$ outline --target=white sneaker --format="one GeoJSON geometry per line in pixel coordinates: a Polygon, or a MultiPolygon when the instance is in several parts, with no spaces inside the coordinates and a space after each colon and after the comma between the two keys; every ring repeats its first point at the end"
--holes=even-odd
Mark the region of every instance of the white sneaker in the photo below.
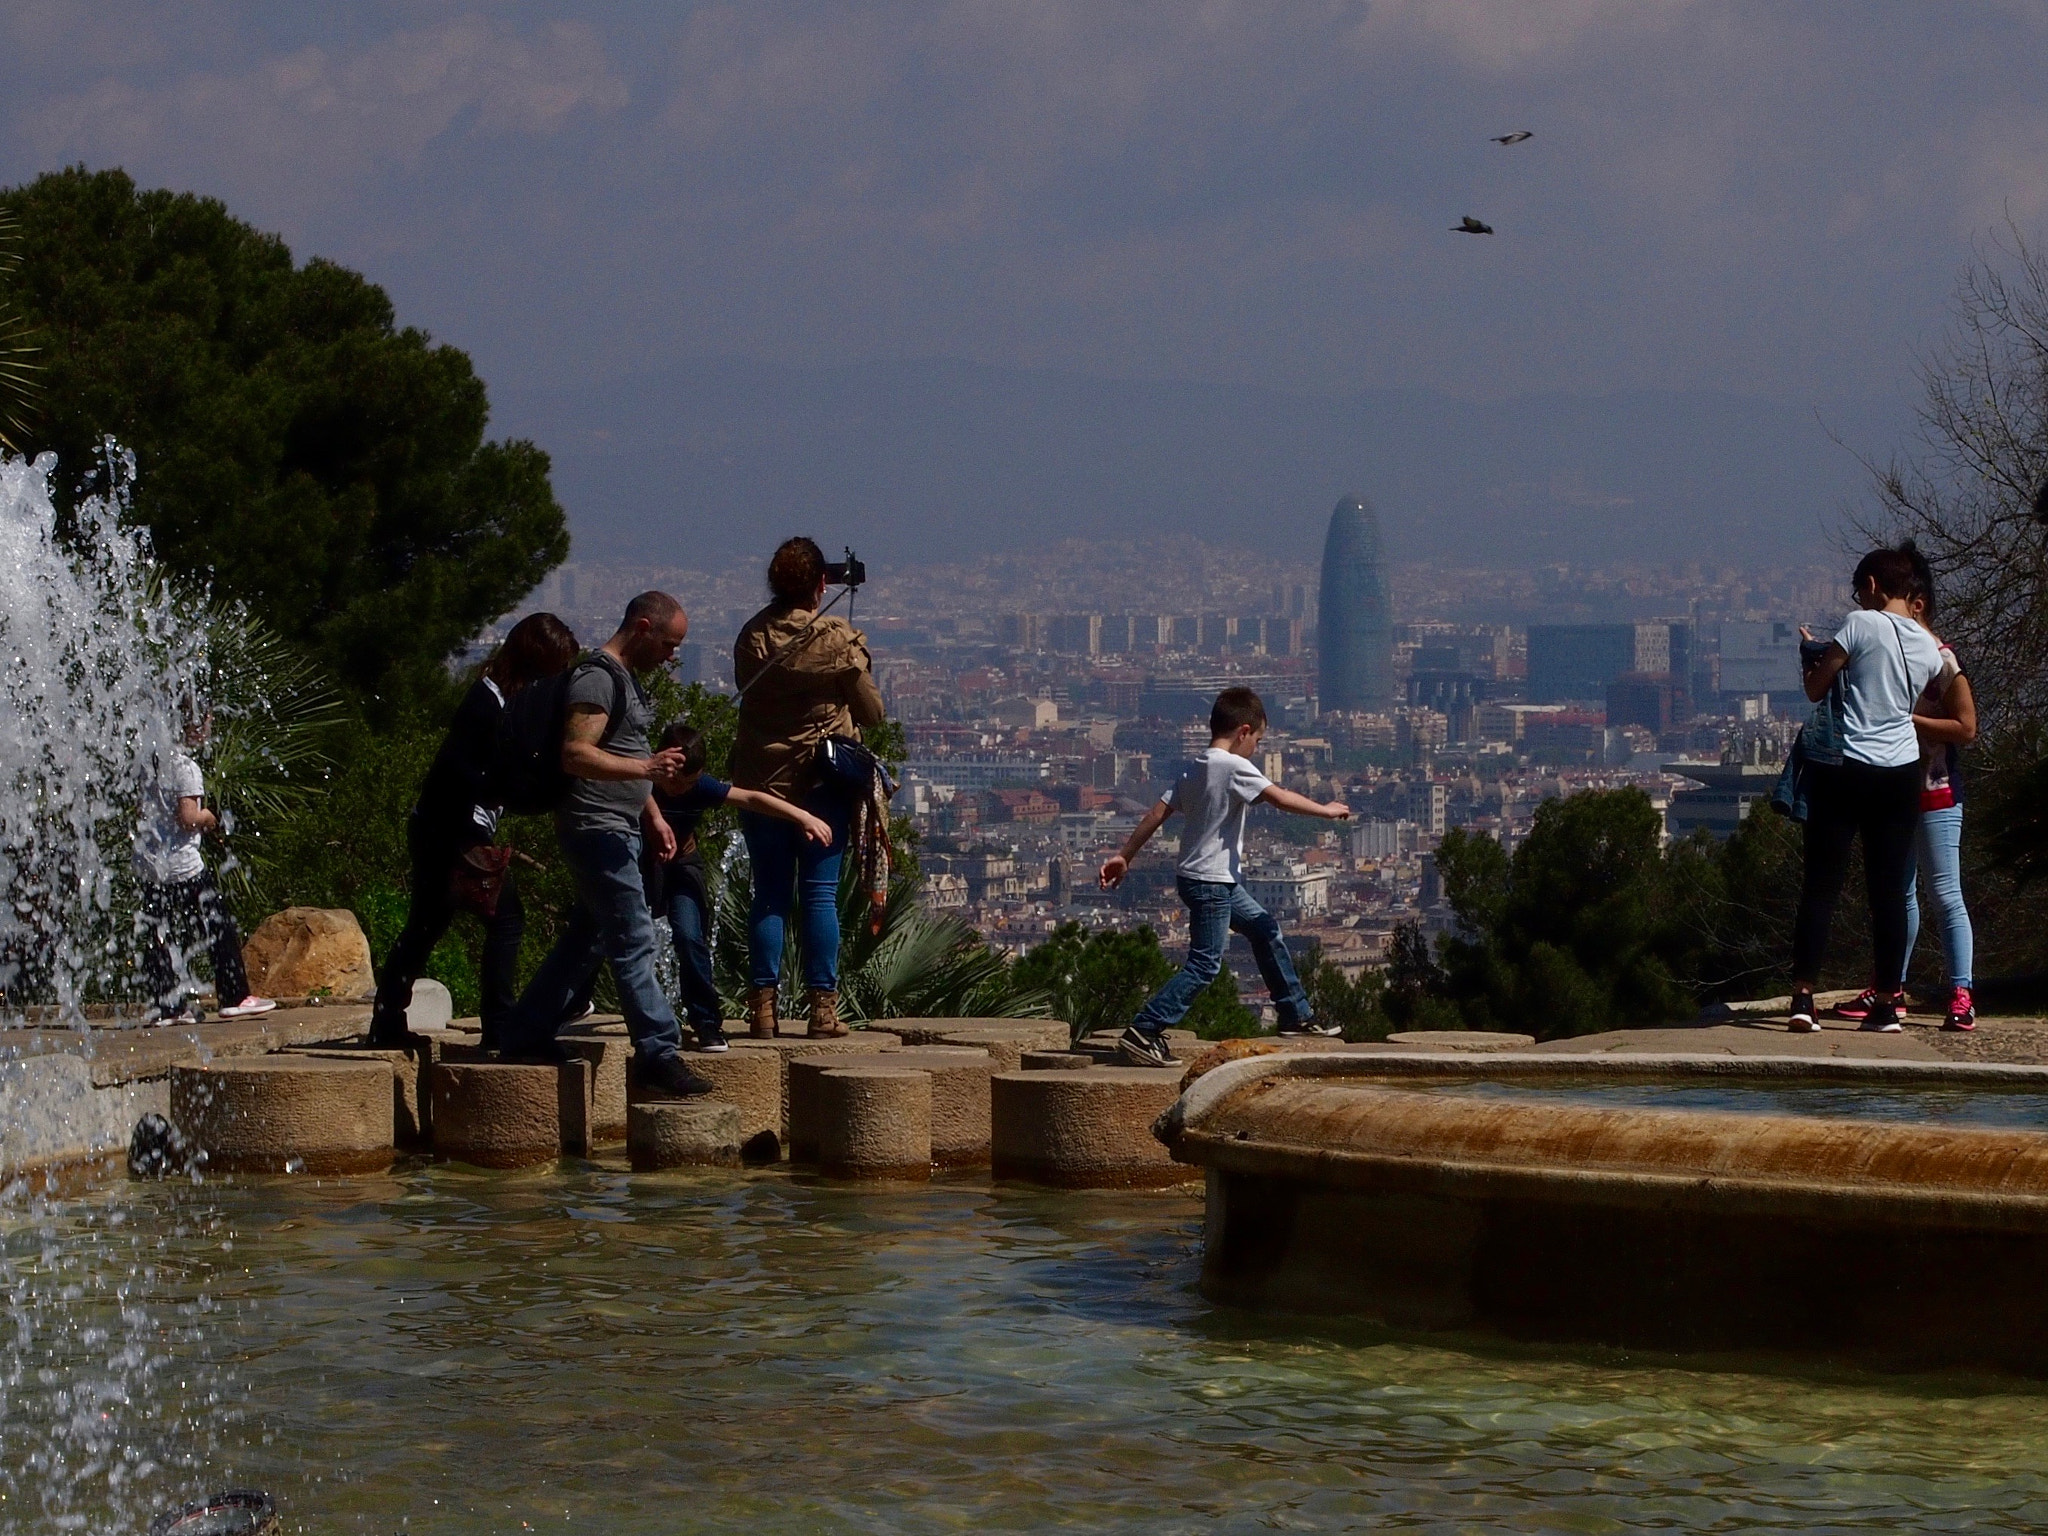
{"type": "Polygon", "coordinates": [[[278,1005],[274,1000],[251,994],[236,1004],[218,1010],[218,1016],[224,1019],[232,1019],[250,1017],[266,1013],[275,1010],[278,1005]]]}
{"type": "Polygon", "coordinates": [[[1809,991],[1794,994],[1788,1020],[1788,1031],[1797,1033],[1817,1032],[1820,1028],[1812,995],[1809,991]]]}

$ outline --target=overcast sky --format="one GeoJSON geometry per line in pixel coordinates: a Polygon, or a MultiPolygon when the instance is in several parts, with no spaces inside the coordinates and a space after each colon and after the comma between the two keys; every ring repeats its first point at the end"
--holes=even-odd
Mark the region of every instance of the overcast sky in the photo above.
{"type": "Polygon", "coordinates": [[[124,166],[142,183],[208,192],[294,247],[357,267],[391,291],[402,318],[468,350],[494,389],[593,384],[707,355],[798,366],[918,358],[1319,393],[1407,387],[1487,400],[1533,392],[1711,389],[1796,402],[1899,393],[1940,329],[1956,272],[2005,213],[2036,234],[2048,217],[2048,3],[1749,4],[1640,0],[1218,0],[614,5],[11,0],[0,19],[8,60],[0,175],[13,182],[70,162],[124,166]],[[1448,232],[1468,212],[1496,226],[1490,238],[1448,232]],[[1487,137],[1519,128],[1535,138],[1503,149],[1487,137]]]}

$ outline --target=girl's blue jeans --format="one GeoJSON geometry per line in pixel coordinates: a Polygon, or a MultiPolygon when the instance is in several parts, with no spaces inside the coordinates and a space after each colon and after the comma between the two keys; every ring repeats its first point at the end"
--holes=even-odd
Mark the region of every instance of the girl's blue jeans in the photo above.
{"type": "Polygon", "coordinates": [[[822,790],[801,803],[832,827],[833,841],[827,848],[810,841],[793,822],[753,812],[741,812],[739,819],[752,870],[752,897],[750,911],[750,984],[758,988],[778,985],[785,942],[785,923],[793,894],[800,908],[800,945],[806,988],[821,991],[837,990],[840,935],[837,902],[840,873],[849,816],[843,797],[822,790]]]}
{"type": "MultiPolygon", "coordinates": [[[[1918,874],[1926,881],[1942,927],[1943,945],[1951,985],[1966,988],[1973,986],[1974,933],[1962,892],[1960,849],[1963,808],[1959,805],[1921,813],[1917,833],[1918,874]]],[[[1919,932],[1921,914],[1916,881],[1908,885],[1906,954],[1909,960],[1919,932]]]]}

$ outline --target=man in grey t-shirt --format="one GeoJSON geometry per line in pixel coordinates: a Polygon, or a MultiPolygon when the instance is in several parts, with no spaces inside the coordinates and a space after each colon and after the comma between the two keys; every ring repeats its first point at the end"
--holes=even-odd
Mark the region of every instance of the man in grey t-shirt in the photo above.
{"type": "MultiPolygon", "coordinates": [[[[600,962],[609,962],[635,1049],[628,1086],[634,1099],[687,1097],[711,1091],[712,1084],[688,1069],[679,1055],[680,1027],[655,975],[656,939],[640,873],[641,839],[647,838],[664,860],[674,852],[674,835],[650,800],[653,782],[680,773],[684,756],[679,750],[650,751],[651,705],[633,673],[666,664],[688,633],[687,617],[677,600],[662,592],[648,592],[633,598],[616,633],[576,667],[568,683],[561,763],[572,785],[556,816],[562,853],[576,880],[578,903],[564,932],[520,998],[506,1027],[507,1054],[566,1059],[553,1034],[577,998],[586,997],[600,962]]],[[[699,1048],[721,1049],[722,1039],[698,1041],[699,1048]]]]}

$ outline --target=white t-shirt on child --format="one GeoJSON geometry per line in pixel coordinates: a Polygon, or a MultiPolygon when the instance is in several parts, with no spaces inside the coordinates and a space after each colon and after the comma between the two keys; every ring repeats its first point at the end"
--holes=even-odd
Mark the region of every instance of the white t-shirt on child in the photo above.
{"type": "Polygon", "coordinates": [[[1249,760],[1213,746],[1192,762],[1161,798],[1185,817],[1177,875],[1199,881],[1234,884],[1239,882],[1245,812],[1272,783],[1249,760]]]}
{"type": "Polygon", "coordinates": [[[200,829],[180,826],[177,813],[182,798],[204,796],[203,776],[197,762],[186,752],[173,750],[163,755],[152,778],[145,784],[133,850],[133,862],[138,876],[164,885],[199,878],[204,872],[200,829]]]}
{"type": "Polygon", "coordinates": [[[1833,638],[1849,656],[1842,674],[1844,689],[1844,753],[1849,759],[1881,769],[1918,764],[1922,751],[1911,718],[1916,700],[1941,668],[1940,650],[1932,635],[1916,621],[1880,611],[1858,609],[1847,616],[1833,638]]]}

